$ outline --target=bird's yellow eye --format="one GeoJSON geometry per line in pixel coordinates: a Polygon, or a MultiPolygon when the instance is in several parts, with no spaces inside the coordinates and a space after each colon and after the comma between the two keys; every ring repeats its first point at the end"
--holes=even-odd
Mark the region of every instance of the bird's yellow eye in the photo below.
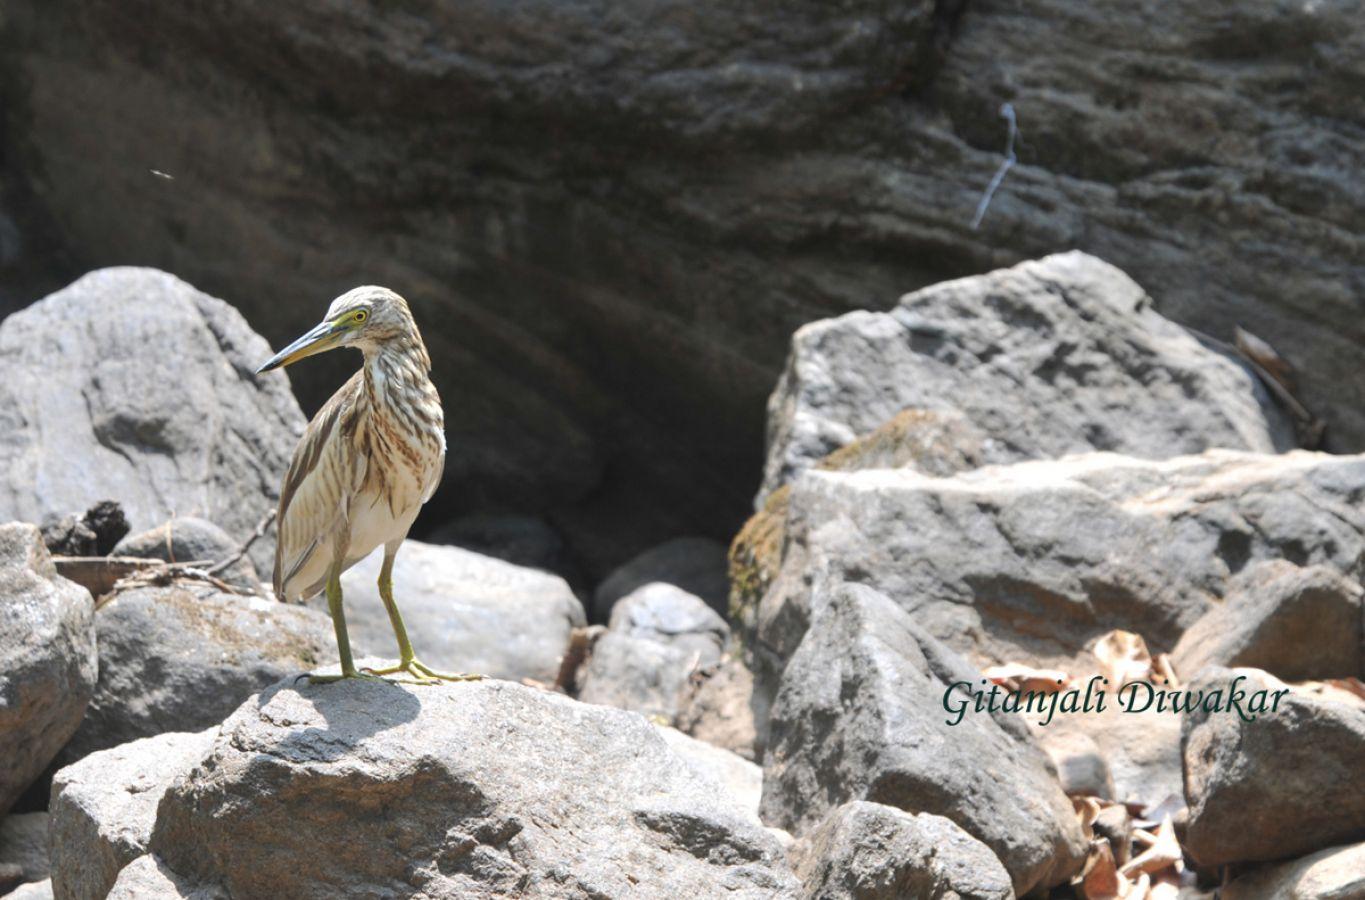
{"type": "Polygon", "coordinates": [[[361,324],[365,322],[368,316],[368,312],[365,310],[357,310],[353,315],[353,321],[357,324],[361,324]]]}

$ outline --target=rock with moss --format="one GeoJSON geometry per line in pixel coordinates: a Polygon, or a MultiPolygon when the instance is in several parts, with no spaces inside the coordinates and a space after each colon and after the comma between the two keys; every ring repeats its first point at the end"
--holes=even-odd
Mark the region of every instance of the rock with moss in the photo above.
{"type": "Polygon", "coordinates": [[[60,757],[67,765],[90,753],[163,732],[202,729],[218,723],[251,694],[283,677],[300,674],[336,658],[332,624],[326,615],[306,607],[290,606],[261,598],[222,593],[206,585],[186,582],[162,587],[151,586],[122,591],[99,609],[96,618],[100,656],[99,678],[86,717],[60,757]]]}
{"type": "MultiPolygon", "coordinates": [[[[984,434],[961,414],[950,410],[935,411],[911,408],[900,411],[878,427],[828,454],[813,466],[820,471],[847,471],[907,468],[933,475],[947,475],[979,465],[984,453],[984,434]]],[[[754,628],[757,605],[780,568],[790,487],[784,484],[764,496],[757,512],[747,521],[732,543],[727,557],[730,582],[729,607],[731,621],[737,623],[736,633],[742,643],[754,628]]]]}
{"type": "Polygon", "coordinates": [[[1157,313],[1145,292],[1119,269],[1089,255],[1072,251],[970,278],[944,282],[908,295],[889,313],[857,312],[807,325],[795,333],[787,367],[768,405],[768,452],[762,497],[906,408],[958,412],[978,439],[984,463],[1002,463],[1102,450],[1160,459],[1216,447],[1268,452],[1295,447],[1293,423],[1274,405],[1249,369],[1203,346],[1186,331],[1157,313]]]}

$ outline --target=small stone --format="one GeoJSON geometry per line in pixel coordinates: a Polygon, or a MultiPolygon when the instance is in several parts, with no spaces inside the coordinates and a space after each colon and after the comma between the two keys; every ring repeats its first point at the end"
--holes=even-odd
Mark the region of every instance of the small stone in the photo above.
{"type": "Polygon", "coordinates": [[[810,833],[789,850],[797,874],[803,883],[805,900],[1009,900],[1015,896],[1008,873],[988,847],[946,818],[926,813],[914,814],[877,803],[855,801],[836,808],[810,833]]]}

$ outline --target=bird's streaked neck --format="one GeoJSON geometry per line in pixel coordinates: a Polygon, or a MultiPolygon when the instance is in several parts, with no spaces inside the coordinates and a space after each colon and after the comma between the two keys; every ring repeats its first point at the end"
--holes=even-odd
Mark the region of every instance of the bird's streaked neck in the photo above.
{"type": "Polygon", "coordinates": [[[374,348],[364,348],[364,379],[372,401],[388,406],[405,405],[416,399],[411,393],[422,394],[431,389],[429,380],[430,358],[420,338],[407,336],[387,341],[374,348]]]}

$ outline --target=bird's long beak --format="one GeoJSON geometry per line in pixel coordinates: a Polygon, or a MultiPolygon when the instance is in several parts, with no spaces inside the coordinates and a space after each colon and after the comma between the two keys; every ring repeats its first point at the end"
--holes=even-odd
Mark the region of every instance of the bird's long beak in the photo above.
{"type": "Polygon", "coordinates": [[[330,322],[323,322],[296,340],[267,361],[257,371],[258,375],[282,367],[287,366],[303,358],[330,350],[338,344],[346,329],[335,326],[330,322]]]}

